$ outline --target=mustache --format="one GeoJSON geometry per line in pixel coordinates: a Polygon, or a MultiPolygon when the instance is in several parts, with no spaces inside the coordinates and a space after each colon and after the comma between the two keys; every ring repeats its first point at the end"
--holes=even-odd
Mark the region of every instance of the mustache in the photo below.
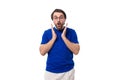
{"type": "Polygon", "coordinates": [[[62,23],[61,22],[57,22],[58,25],[62,23]]]}
{"type": "Polygon", "coordinates": [[[61,25],[61,23],[57,23],[57,25],[61,25]]]}

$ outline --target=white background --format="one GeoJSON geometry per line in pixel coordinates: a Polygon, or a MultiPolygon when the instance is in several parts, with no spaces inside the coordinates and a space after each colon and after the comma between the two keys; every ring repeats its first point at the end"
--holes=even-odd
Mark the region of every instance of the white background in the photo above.
{"type": "Polygon", "coordinates": [[[49,29],[52,22],[50,18],[51,13],[55,8],[59,8],[64,10],[67,14],[67,18],[68,26],[75,29],[78,35],[79,43],[80,41],[81,49],[79,55],[75,56],[74,55],[76,75],[75,73],[76,80],[120,80],[120,27],[120,4],[119,0],[1,0],[0,3],[0,80],[44,80],[44,76],[46,57],[48,56],[41,56],[39,52],[39,47],[41,40],[42,35],[44,30],[49,29]]]}

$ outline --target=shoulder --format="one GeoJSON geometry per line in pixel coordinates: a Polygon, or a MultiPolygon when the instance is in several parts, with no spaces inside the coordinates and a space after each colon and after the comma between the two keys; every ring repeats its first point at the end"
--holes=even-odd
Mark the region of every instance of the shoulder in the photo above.
{"type": "Polygon", "coordinates": [[[75,30],[76,29],[68,28],[67,29],[67,34],[69,34],[71,36],[77,36],[77,34],[75,30]]]}
{"type": "Polygon", "coordinates": [[[51,33],[51,29],[48,29],[43,32],[45,33],[51,33]]]}
{"type": "Polygon", "coordinates": [[[47,32],[51,31],[50,27],[49,29],[46,29],[45,32],[47,32]]]}
{"type": "Polygon", "coordinates": [[[75,30],[71,28],[67,28],[67,31],[72,33],[76,31],[75,30]]]}
{"type": "Polygon", "coordinates": [[[51,29],[46,29],[45,31],[44,29],[43,36],[50,36],[51,34],[51,29]]]}
{"type": "Polygon", "coordinates": [[[43,34],[43,38],[44,37],[49,40],[49,38],[50,40],[52,36],[51,29],[46,29],[43,34]]]}

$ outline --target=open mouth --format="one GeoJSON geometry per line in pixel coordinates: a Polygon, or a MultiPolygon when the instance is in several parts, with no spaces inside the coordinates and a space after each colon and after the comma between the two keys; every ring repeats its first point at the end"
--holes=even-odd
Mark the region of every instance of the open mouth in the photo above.
{"type": "Polygon", "coordinates": [[[58,26],[62,25],[60,24],[62,23],[57,23],[58,26]]]}

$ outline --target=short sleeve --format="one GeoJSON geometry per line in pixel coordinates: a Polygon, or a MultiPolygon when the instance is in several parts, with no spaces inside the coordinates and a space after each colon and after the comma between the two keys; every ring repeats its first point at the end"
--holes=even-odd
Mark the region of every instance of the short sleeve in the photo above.
{"type": "Polygon", "coordinates": [[[74,31],[76,30],[72,30],[71,35],[72,33],[71,42],[75,43],[79,43],[76,32],[74,31]]]}
{"type": "Polygon", "coordinates": [[[41,44],[46,44],[48,42],[47,33],[46,31],[45,31],[42,36],[42,39],[41,44]]]}

